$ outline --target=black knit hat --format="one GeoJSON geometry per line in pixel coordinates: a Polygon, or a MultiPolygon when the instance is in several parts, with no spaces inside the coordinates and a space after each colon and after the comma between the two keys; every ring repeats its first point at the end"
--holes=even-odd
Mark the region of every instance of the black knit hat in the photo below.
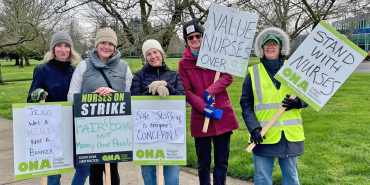
{"type": "Polygon", "coordinates": [[[191,21],[186,23],[183,27],[183,36],[185,41],[187,42],[187,41],[186,37],[190,34],[194,32],[198,32],[203,34],[203,30],[202,29],[199,25],[197,20],[195,19],[194,19],[191,21]]]}

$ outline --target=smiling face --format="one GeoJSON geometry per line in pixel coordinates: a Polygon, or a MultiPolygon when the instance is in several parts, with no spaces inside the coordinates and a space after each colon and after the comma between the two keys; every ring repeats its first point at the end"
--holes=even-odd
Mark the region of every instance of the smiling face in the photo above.
{"type": "Polygon", "coordinates": [[[267,59],[272,60],[277,59],[279,58],[280,48],[279,44],[274,40],[272,39],[269,40],[264,43],[266,44],[263,44],[263,47],[264,55],[267,59]]]}
{"type": "Polygon", "coordinates": [[[112,55],[115,50],[115,47],[113,43],[105,41],[101,42],[97,45],[97,52],[99,57],[104,63],[108,61],[112,55]]]}
{"type": "Polygon", "coordinates": [[[59,44],[55,45],[54,50],[55,58],[60,61],[67,61],[69,58],[71,49],[69,44],[65,43],[57,43],[59,44]]]}
{"type": "Polygon", "coordinates": [[[199,52],[202,40],[202,34],[198,32],[196,32],[189,34],[187,37],[187,41],[188,45],[192,51],[197,52],[199,52]]]}
{"type": "Polygon", "coordinates": [[[162,57],[163,59],[161,52],[159,50],[152,48],[153,49],[149,49],[146,53],[146,59],[150,65],[154,67],[161,66],[162,64],[162,57]]]}

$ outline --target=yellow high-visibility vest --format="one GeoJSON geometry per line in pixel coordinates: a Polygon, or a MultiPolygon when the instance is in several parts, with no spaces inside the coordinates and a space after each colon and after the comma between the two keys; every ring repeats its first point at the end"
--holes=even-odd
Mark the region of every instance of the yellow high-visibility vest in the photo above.
{"type": "MultiPolygon", "coordinates": [[[[267,72],[262,63],[261,63],[248,68],[251,78],[254,97],[254,111],[258,121],[262,127],[266,126],[267,124],[282,106],[282,102],[288,93],[290,96],[292,93],[288,88],[281,84],[281,86],[279,90],[276,89],[267,72]]],[[[268,131],[265,135],[266,139],[263,140],[262,144],[274,144],[279,142],[281,138],[282,131],[284,131],[286,139],[291,142],[297,142],[305,140],[300,109],[292,109],[284,112],[273,125],[268,131]]]]}

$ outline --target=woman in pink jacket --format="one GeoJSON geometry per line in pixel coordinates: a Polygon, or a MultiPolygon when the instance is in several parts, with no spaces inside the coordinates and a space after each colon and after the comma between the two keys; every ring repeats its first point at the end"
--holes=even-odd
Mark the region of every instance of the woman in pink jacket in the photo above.
{"type": "Polygon", "coordinates": [[[239,128],[238,123],[229,98],[226,88],[232,83],[233,79],[232,75],[225,73],[221,73],[219,80],[213,83],[216,72],[205,68],[196,66],[196,63],[201,44],[203,31],[196,20],[192,20],[184,25],[183,30],[184,38],[188,46],[179,62],[179,67],[178,71],[186,93],[187,100],[192,107],[190,124],[191,134],[195,141],[196,152],[198,159],[198,170],[199,180],[201,185],[210,185],[210,173],[212,142],[214,150],[214,166],[213,179],[215,185],[224,185],[226,182],[230,143],[230,138],[233,130],[239,128]],[[206,116],[210,118],[207,134],[202,132],[204,121],[206,116]],[[215,96],[215,100],[211,97],[215,96]]]}

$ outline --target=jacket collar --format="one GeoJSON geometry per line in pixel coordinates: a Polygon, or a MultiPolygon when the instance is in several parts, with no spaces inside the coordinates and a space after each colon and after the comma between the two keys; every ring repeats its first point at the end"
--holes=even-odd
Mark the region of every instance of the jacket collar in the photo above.
{"type": "Polygon", "coordinates": [[[162,65],[160,66],[154,67],[148,64],[148,63],[144,65],[142,69],[145,71],[151,72],[156,71],[159,69],[159,71],[168,71],[170,70],[168,66],[166,65],[164,61],[162,61],[162,65]]]}
{"type": "Polygon", "coordinates": [[[260,61],[265,67],[266,68],[268,68],[274,71],[276,70],[276,71],[280,69],[283,65],[285,60],[285,58],[283,55],[282,57],[274,60],[270,60],[265,57],[261,58],[260,61]]]}
{"type": "Polygon", "coordinates": [[[192,55],[192,54],[189,46],[188,46],[185,51],[183,55],[183,58],[186,60],[192,60],[196,61],[198,59],[196,58],[192,55]]]}
{"type": "Polygon", "coordinates": [[[113,66],[114,66],[119,63],[121,54],[119,50],[115,50],[116,54],[105,63],[101,61],[97,54],[97,52],[95,49],[94,52],[91,53],[90,57],[91,61],[94,66],[94,67],[99,68],[109,68],[113,66]]]}

